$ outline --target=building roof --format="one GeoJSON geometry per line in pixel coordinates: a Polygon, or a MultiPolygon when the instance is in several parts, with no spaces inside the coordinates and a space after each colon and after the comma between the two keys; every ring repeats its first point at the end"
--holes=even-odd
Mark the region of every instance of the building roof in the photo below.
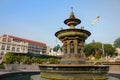
{"type": "Polygon", "coordinates": [[[21,41],[28,42],[29,44],[33,44],[45,47],[46,45],[46,44],[41,42],[30,40],[26,39],[13,36],[5,34],[4,33],[3,37],[8,36],[12,38],[14,39],[12,40],[21,41]]]}

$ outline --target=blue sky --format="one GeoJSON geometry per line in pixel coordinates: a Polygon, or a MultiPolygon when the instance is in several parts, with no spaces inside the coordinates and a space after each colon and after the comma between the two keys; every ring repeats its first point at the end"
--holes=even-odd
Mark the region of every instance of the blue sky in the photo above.
{"type": "MultiPolygon", "coordinates": [[[[75,8],[73,10],[76,17],[77,18],[81,19],[82,23],[75,27],[77,27],[78,28],[82,26],[84,26],[84,28],[88,30],[92,33],[90,37],[86,40],[86,43],[90,43],[93,39],[98,42],[108,43],[112,44],[116,38],[120,37],[120,0],[0,0],[0,35],[7,34],[20,37],[37,41],[43,42],[47,44],[52,47],[55,45],[56,45],[56,38],[54,35],[55,32],[59,30],[60,30],[61,27],[65,28],[69,28],[68,26],[63,23],[63,21],[69,17],[71,11],[71,7],[75,8]],[[101,20],[95,23],[94,26],[91,26],[91,22],[98,16],[100,16],[101,20]]],[[[59,40],[57,40],[59,45],[60,44],[61,44],[59,40]]]]}

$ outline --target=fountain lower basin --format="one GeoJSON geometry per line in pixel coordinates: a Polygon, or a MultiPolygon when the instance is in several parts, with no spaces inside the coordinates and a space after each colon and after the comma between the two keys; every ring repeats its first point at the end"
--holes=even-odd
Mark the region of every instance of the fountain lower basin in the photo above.
{"type": "MultiPolygon", "coordinates": [[[[13,72],[15,73],[11,73],[0,75],[0,80],[19,80],[17,79],[24,80],[50,80],[52,79],[47,79],[40,77],[40,72],[13,72]]],[[[110,74],[108,74],[109,76],[108,75],[108,80],[120,80],[120,77],[119,76],[120,74],[115,74],[114,73],[114,77],[112,73],[112,75],[110,74]],[[115,78],[115,76],[116,76],[116,77],[115,78]]]]}
{"type": "Polygon", "coordinates": [[[101,65],[96,65],[80,64],[56,64],[58,65],[48,64],[50,65],[46,64],[48,65],[42,65],[38,66],[40,67],[41,74],[39,75],[43,78],[50,79],[55,80],[53,79],[58,80],[89,80],[87,79],[91,80],[95,80],[93,79],[98,80],[107,80],[108,78],[108,74],[109,66],[101,65]]]}

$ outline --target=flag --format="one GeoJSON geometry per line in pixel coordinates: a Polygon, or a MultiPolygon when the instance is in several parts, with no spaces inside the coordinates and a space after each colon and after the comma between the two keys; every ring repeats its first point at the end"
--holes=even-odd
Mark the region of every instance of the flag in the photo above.
{"type": "Polygon", "coordinates": [[[100,16],[97,16],[95,20],[92,21],[91,26],[93,26],[96,22],[100,20],[100,16]]]}

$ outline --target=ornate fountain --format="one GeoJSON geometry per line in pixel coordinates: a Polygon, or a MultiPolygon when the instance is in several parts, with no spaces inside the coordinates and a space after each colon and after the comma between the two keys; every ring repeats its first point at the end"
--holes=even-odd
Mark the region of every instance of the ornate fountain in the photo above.
{"type": "Polygon", "coordinates": [[[89,31],[84,29],[83,27],[79,28],[75,28],[75,26],[81,23],[81,20],[76,18],[75,17],[73,11],[74,10],[72,10],[69,18],[63,22],[71,28],[65,29],[61,29],[61,30],[56,32],[55,35],[56,37],[60,39],[60,40],[63,44],[62,48],[63,48],[64,55],[60,62],[60,64],[42,64],[39,66],[41,71],[40,76],[46,79],[53,80],[107,80],[108,78],[108,74],[109,67],[104,65],[97,65],[89,63],[86,63],[85,59],[85,55],[83,51],[83,49],[85,41],[91,34],[89,31]]]}

